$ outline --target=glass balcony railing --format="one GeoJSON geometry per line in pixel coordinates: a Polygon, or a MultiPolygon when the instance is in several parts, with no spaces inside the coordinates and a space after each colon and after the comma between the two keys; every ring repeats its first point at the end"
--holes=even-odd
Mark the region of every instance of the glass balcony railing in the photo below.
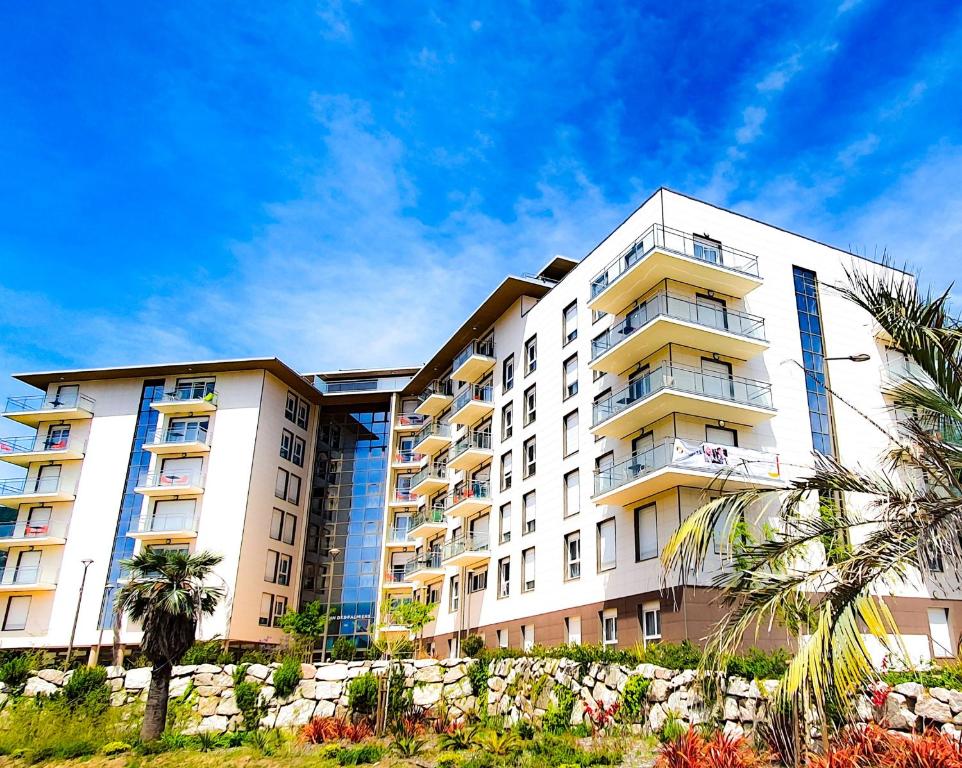
{"type": "Polygon", "coordinates": [[[85,447],[85,443],[61,434],[53,434],[44,436],[35,435],[0,438],[0,456],[39,452],[57,452],[71,450],[83,452],[85,447]]]}
{"type": "Polygon", "coordinates": [[[218,399],[218,393],[213,388],[213,382],[205,382],[201,383],[189,383],[177,386],[173,391],[163,393],[159,402],[172,403],[178,403],[180,402],[187,403],[195,401],[205,402],[216,406],[218,399]]]}
{"type": "Polygon", "coordinates": [[[61,477],[28,477],[16,479],[0,481],[0,498],[7,496],[37,495],[70,492],[61,477]]]}
{"type": "Polygon", "coordinates": [[[196,531],[196,515],[192,513],[156,513],[145,515],[140,517],[137,530],[141,533],[167,533],[189,531],[196,531]]]}
{"type": "Polygon", "coordinates": [[[153,473],[146,473],[140,476],[137,483],[137,488],[156,488],[163,489],[168,488],[172,489],[203,486],[204,475],[200,470],[169,470],[153,473]]]}
{"type": "Polygon", "coordinates": [[[418,432],[415,438],[415,449],[428,438],[435,436],[450,439],[451,435],[451,425],[433,421],[418,432]]]}
{"type": "Polygon", "coordinates": [[[489,404],[493,403],[493,387],[490,385],[472,385],[467,387],[459,394],[454,403],[452,412],[456,413],[467,405],[472,402],[485,403],[489,404]]]}
{"type": "Polygon", "coordinates": [[[66,533],[66,527],[65,523],[46,520],[38,520],[36,521],[20,521],[4,523],[0,523],[0,540],[24,540],[39,539],[49,537],[64,538],[66,533]]]}
{"type": "Polygon", "coordinates": [[[591,281],[591,298],[593,299],[614,283],[629,270],[656,249],[673,253],[757,278],[759,274],[757,256],[696,237],[690,234],[655,223],[591,281]]]}
{"type": "Polygon", "coordinates": [[[453,393],[452,383],[450,379],[436,379],[431,381],[419,397],[421,403],[434,395],[446,397],[451,397],[453,393]]]}
{"type": "Polygon", "coordinates": [[[418,497],[408,488],[396,488],[393,495],[393,501],[400,503],[416,503],[418,497]]]}
{"type": "Polygon", "coordinates": [[[457,441],[450,450],[449,461],[454,459],[468,451],[473,449],[484,450],[491,450],[491,431],[486,429],[484,430],[471,430],[457,441]]]}
{"type": "Polygon", "coordinates": [[[412,516],[410,524],[410,530],[415,530],[420,526],[426,524],[432,524],[439,525],[445,523],[445,506],[441,504],[428,509],[423,510],[412,516]]]}
{"type": "Polygon", "coordinates": [[[0,577],[0,584],[8,586],[15,585],[32,585],[44,583],[55,583],[56,579],[56,571],[40,565],[26,566],[9,567],[5,569],[0,577]]]}
{"type": "Polygon", "coordinates": [[[392,584],[402,584],[407,582],[407,564],[400,566],[393,566],[389,571],[385,573],[385,583],[392,584]]]}
{"type": "Polygon", "coordinates": [[[455,358],[452,366],[455,371],[467,362],[474,355],[492,358],[494,357],[494,342],[490,339],[484,340],[472,340],[455,358]]]}
{"type": "Polygon", "coordinates": [[[404,577],[407,581],[410,576],[419,571],[437,569],[442,569],[442,559],[440,550],[433,550],[433,551],[417,556],[406,563],[404,569],[404,577]]]}
{"type": "Polygon", "coordinates": [[[487,534],[469,534],[460,536],[445,543],[444,546],[442,560],[448,560],[465,552],[486,552],[489,548],[489,540],[487,534]]]}
{"type": "Polygon", "coordinates": [[[623,389],[594,404],[592,425],[596,426],[642,401],[662,391],[668,390],[708,397],[745,405],[772,409],[771,387],[770,383],[739,377],[705,372],[697,368],[669,363],[662,364],[640,376],[623,389]]]}
{"type": "Polygon", "coordinates": [[[490,481],[484,480],[472,480],[459,489],[454,490],[449,494],[448,499],[447,508],[449,509],[462,502],[469,499],[474,499],[480,501],[491,501],[491,485],[490,481]]]}
{"type": "Polygon", "coordinates": [[[406,428],[421,427],[427,423],[427,416],[421,414],[411,413],[403,413],[398,415],[397,425],[402,428],[406,428]]]}
{"type": "Polygon", "coordinates": [[[413,475],[411,483],[412,487],[416,487],[422,482],[429,479],[435,479],[439,481],[447,481],[447,465],[446,461],[434,461],[413,475]]]}
{"type": "Polygon", "coordinates": [[[425,455],[414,450],[405,449],[396,452],[394,456],[394,464],[415,464],[420,462],[425,456],[425,455]]]}
{"type": "Polygon", "coordinates": [[[36,411],[63,410],[79,408],[93,413],[96,400],[80,392],[69,395],[65,394],[7,397],[4,413],[9,414],[36,411]]]}
{"type": "Polygon", "coordinates": [[[156,432],[149,444],[157,445],[199,443],[208,445],[209,434],[207,426],[195,424],[181,426],[177,425],[156,432]]]}
{"type": "Polygon", "coordinates": [[[396,544],[400,543],[404,544],[412,542],[409,532],[409,526],[395,526],[389,529],[387,537],[388,541],[396,544]]]}
{"type": "Polygon", "coordinates": [[[690,300],[664,293],[657,293],[627,314],[623,320],[592,341],[592,360],[596,359],[610,349],[639,331],[656,318],[663,317],[689,322],[706,328],[730,333],[759,341],[765,341],[765,327],[763,318],[739,311],[690,300]]]}
{"type": "Polygon", "coordinates": [[[596,470],[594,476],[594,495],[598,496],[635,481],[666,467],[704,471],[716,474],[728,474],[763,480],[777,480],[780,476],[779,459],[776,454],[760,451],[706,443],[698,443],[675,438],[668,438],[649,449],[638,452],[613,466],[596,470]]]}

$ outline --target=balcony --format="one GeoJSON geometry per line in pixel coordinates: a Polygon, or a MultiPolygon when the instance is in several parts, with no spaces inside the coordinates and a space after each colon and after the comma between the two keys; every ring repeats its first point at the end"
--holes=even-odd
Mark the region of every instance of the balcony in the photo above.
{"type": "Polygon", "coordinates": [[[55,522],[49,521],[20,521],[5,523],[0,523],[0,549],[7,549],[17,547],[37,547],[62,545],[66,543],[66,524],[62,522],[55,522]]]}
{"type": "Polygon", "coordinates": [[[932,380],[920,365],[913,360],[903,355],[889,357],[884,361],[882,371],[882,384],[884,389],[891,389],[907,382],[918,384],[926,388],[931,388],[935,385],[932,380]]]}
{"type": "Polygon", "coordinates": [[[141,515],[136,530],[129,532],[128,537],[147,542],[190,539],[197,538],[197,514],[173,513],[166,514],[158,513],[141,515]]]}
{"type": "Polygon", "coordinates": [[[470,385],[461,392],[456,399],[449,420],[451,424],[471,425],[493,412],[494,408],[493,399],[493,387],[489,385],[482,386],[478,385],[470,385]]]}
{"type": "Polygon", "coordinates": [[[489,481],[473,480],[468,483],[462,488],[451,493],[448,497],[446,509],[447,514],[453,517],[467,517],[490,508],[492,504],[491,491],[491,485],[489,481]]]}
{"type": "Polygon", "coordinates": [[[774,415],[770,384],[745,378],[708,373],[696,368],[668,363],[663,363],[643,375],[623,389],[594,404],[591,431],[597,435],[618,438],[636,431],[674,412],[756,426],[774,415]]]}
{"type": "Polygon", "coordinates": [[[398,469],[411,469],[420,465],[423,459],[427,458],[426,454],[420,453],[413,450],[401,450],[394,453],[392,460],[392,467],[398,469]]]}
{"type": "Polygon", "coordinates": [[[445,566],[468,567],[488,561],[490,557],[488,536],[479,534],[468,534],[444,543],[442,561],[445,566]]]}
{"type": "Polygon", "coordinates": [[[408,579],[406,573],[406,566],[399,568],[396,566],[384,574],[383,589],[390,592],[409,592],[413,590],[415,586],[414,582],[408,579]]]}
{"type": "Polygon", "coordinates": [[[445,570],[439,551],[432,551],[425,555],[417,556],[405,564],[404,571],[404,580],[416,584],[427,584],[435,582],[444,578],[445,570]]]}
{"type": "Polygon", "coordinates": [[[413,538],[424,538],[443,531],[447,528],[444,502],[439,502],[430,508],[423,509],[411,517],[409,529],[409,535],[413,538]]]}
{"type": "Polygon", "coordinates": [[[389,499],[389,507],[403,507],[416,506],[419,497],[408,488],[395,488],[389,499]]]}
{"type": "Polygon", "coordinates": [[[168,415],[175,416],[183,416],[210,413],[216,410],[218,401],[218,393],[205,384],[201,386],[191,385],[178,387],[174,391],[164,393],[160,399],[151,403],[151,408],[168,415]]]}
{"type": "Polygon", "coordinates": [[[85,442],[76,438],[67,437],[30,435],[18,437],[0,438],[0,459],[9,463],[24,467],[34,462],[56,462],[72,460],[83,460],[85,450],[85,442]]]}
{"type": "Polygon", "coordinates": [[[163,431],[158,430],[151,439],[145,442],[144,448],[156,455],[190,455],[207,453],[210,449],[208,428],[192,424],[185,427],[174,425],[163,431]]]}
{"type": "Polygon", "coordinates": [[[432,455],[448,445],[451,441],[451,425],[437,422],[431,422],[420,431],[416,436],[414,449],[428,455],[432,455]]]}
{"type": "Polygon", "coordinates": [[[35,427],[45,421],[66,421],[91,419],[94,413],[95,399],[81,393],[71,395],[57,395],[51,396],[43,395],[8,398],[2,415],[24,425],[35,427]]]}
{"type": "Polygon", "coordinates": [[[0,481],[0,505],[7,506],[16,506],[23,503],[43,504],[48,503],[73,501],[75,497],[74,488],[59,477],[30,477],[0,481]]]}
{"type": "Polygon", "coordinates": [[[453,401],[453,390],[451,381],[447,379],[434,379],[421,395],[419,405],[415,408],[416,413],[434,418],[446,408],[453,401]]]}
{"type": "Polygon", "coordinates": [[[455,357],[452,366],[451,379],[459,381],[474,382],[481,376],[493,368],[496,362],[493,339],[473,340],[455,357]]]}
{"type": "Polygon", "coordinates": [[[395,424],[395,431],[400,432],[407,432],[416,431],[422,428],[427,422],[428,416],[418,413],[403,413],[399,415],[395,424]]]}
{"type": "Polygon", "coordinates": [[[713,444],[686,441],[676,438],[669,438],[648,450],[638,453],[611,467],[595,471],[593,503],[600,505],[628,506],[674,487],[683,486],[710,487],[720,490],[738,490],[755,487],[779,488],[785,485],[781,478],[778,454],[713,444]]]}
{"type": "Polygon", "coordinates": [[[761,284],[756,256],[655,223],[627,249],[592,280],[589,308],[616,315],[637,298],[665,279],[706,287],[727,295],[741,298],[761,284]]]}
{"type": "Polygon", "coordinates": [[[765,326],[762,318],[739,311],[691,301],[666,293],[658,293],[627,314],[626,318],[592,341],[592,356],[590,367],[604,372],[617,374],[670,343],[697,349],[707,350],[735,358],[746,359],[766,349],[765,326]]]}
{"type": "Polygon", "coordinates": [[[202,495],[204,491],[204,474],[199,470],[171,470],[145,474],[140,477],[134,491],[149,497],[194,497],[202,495]]]}
{"type": "Polygon", "coordinates": [[[410,526],[395,526],[387,530],[385,542],[385,547],[393,549],[412,547],[415,543],[410,534],[410,526]]]}
{"type": "Polygon", "coordinates": [[[411,483],[411,491],[420,496],[427,496],[447,487],[448,483],[447,461],[432,461],[413,476],[411,483]]]}
{"type": "Polygon", "coordinates": [[[471,430],[456,442],[449,453],[448,464],[449,468],[456,470],[470,470],[486,460],[493,458],[493,454],[490,429],[471,430]]]}
{"type": "Polygon", "coordinates": [[[9,564],[0,575],[0,593],[50,591],[56,589],[57,579],[57,570],[40,565],[30,566],[14,566],[9,564]]]}

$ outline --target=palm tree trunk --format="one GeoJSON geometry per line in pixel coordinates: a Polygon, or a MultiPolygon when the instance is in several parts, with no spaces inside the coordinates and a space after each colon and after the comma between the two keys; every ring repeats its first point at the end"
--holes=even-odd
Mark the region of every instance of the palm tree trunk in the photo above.
{"type": "Polygon", "coordinates": [[[171,675],[171,666],[166,662],[152,669],[141,734],[141,741],[145,743],[152,741],[160,737],[165,728],[168,705],[169,690],[171,675]]]}

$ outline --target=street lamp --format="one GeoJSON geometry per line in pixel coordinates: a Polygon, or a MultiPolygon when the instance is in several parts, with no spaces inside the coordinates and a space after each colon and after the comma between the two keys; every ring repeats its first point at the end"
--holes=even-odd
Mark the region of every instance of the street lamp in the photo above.
{"type": "Polygon", "coordinates": [[[859,363],[864,362],[868,362],[872,357],[866,353],[858,353],[853,355],[829,357],[824,358],[825,362],[832,361],[840,361],[842,360],[859,363]]]}
{"type": "Polygon", "coordinates": [[[331,618],[331,600],[334,575],[334,567],[335,561],[341,552],[341,548],[332,548],[327,551],[330,559],[330,568],[327,581],[327,596],[326,605],[325,624],[322,643],[322,661],[327,661],[327,643],[331,618]]]}
{"type": "Polygon", "coordinates": [[[83,573],[78,595],[75,613],[67,651],[67,667],[69,668],[72,655],[76,631],[78,623],[82,600],[88,568],[93,563],[93,559],[83,559],[81,562],[83,566],[83,573]]]}

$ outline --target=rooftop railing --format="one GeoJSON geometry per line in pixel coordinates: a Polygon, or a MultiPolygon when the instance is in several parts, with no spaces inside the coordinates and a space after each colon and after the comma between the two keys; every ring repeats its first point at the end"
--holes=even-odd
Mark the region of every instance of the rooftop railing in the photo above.
{"type": "Polygon", "coordinates": [[[70,395],[57,395],[15,396],[7,398],[4,413],[19,413],[23,412],[81,408],[93,413],[96,400],[80,392],[70,395]]]}
{"type": "Polygon", "coordinates": [[[656,249],[673,253],[736,272],[758,277],[758,260],[756,256],[718,243],[655,223],[593,279],[591,283],[591,298],[593,299],[615,282],[632,267],[656,249]]]}
{"type": "Polygon", "coordinates": [[[763,318],[736,310],[690,300],[663,292],[654,295],[628,313],[625,318],[592,341],[592,360],[596,359],[621,342],[636,333],[657,317],[666,317],[691,323],[714,330],[722,331],[761,341],[765,341],[765,326],[763,318]]]}
{"type": "Polygon", "coordinates": [[[452,366],[455,370],[462,366],[470,357],[475,355],[494,358],[494,343],[492,339],[485,339],[483,340],[473,340],[463,349],[458,354],[455,358],[452,366]]]}
{"type": "Polygon", "coordinates": [[[594,404],[592,425],[596,426],[649,397],[664,390],[671,390],[724,400],[745,405],[772,409],[771,387],[769,383],[736,376],[728,376],[703,371],[697,368],[671,363],[663,363],[641,375],[621,390],[594,404]]]}

